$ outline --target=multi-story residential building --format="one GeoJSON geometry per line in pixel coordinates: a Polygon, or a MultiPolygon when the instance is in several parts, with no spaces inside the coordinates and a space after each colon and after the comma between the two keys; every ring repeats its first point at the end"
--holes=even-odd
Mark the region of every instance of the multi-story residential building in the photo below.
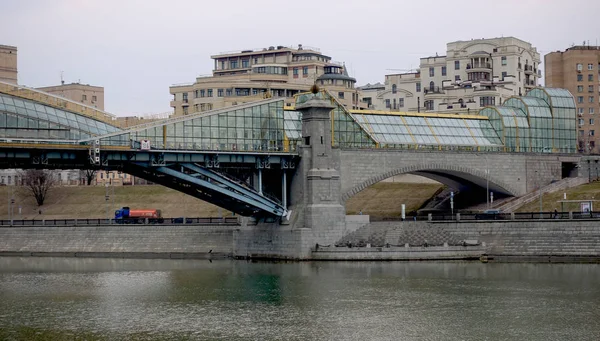
{"type": "Polygon", "coordinates": [[[10,83],[17,84],[17,77],[18,73],[17,68],[17,47],[4,45],[0,45],[0,81],[10,83]]]}
{"type": "Polygon", "coordinates": [[[171,102],[175,117],[234,105],[270,97],[286,97],[286,104],[294,103],[293,96],[301,92],[308,91],[312,85],[316,83],[327,89],[345,105],[353,109],[365,106],[359,98],[358,92],[354,87],[356,80],[349,76],[344,65],[333,62],[330,57],[323,54],[316,48],[299,46],[295,47],[273,46],[267,48],[223,53],[211,56],[214,61],[213,75],[197,77],[193,84],[175,85],[170,87],[170,93],[174,96],[171,102]]]}
{"type": "Polygon", "coordinates": [[[59,96],[102,110],[104,110],[104,88],[102,87],[85,84],[76,83],[66,84],[63,81],[61,85],[42,87],[36,89],[44,92],[59,96]]]}
{"type": "Polygon", "coordinates": [[[407,111],[466,112],[490,105],[499,105],[511,96],[517,96],[538,85],[538,81],[541,76],[539,53],[531,44],[513,37],[487,39],[475,39],[467,41],[448,42],[446,55],[420,58],[420,68],[416,72],[386,75],[385,90],[379,93],[373,103],[376,109],[386,110],[407,111]]]}
{"type": "Polygon", "coordinates": [[[600,110],[600,46],[592,46],[583,45],[574,46],[563,51],[552,52],[544,56],[546,81],[545,82],[546,87],[557,87],[569,90],[574,96],[576,101],[578,120],[578,135],[579,151],[587,153],[600,153],[600,147],[598,137],[600,130],[596,124],[600,110]]]}

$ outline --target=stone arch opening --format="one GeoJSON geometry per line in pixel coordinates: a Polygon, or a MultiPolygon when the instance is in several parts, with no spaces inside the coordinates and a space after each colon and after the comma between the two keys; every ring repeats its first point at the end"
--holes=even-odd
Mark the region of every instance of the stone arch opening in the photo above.
{"type": "MultiPolygon", "coordinates": [[[[491,192],[497,197],[502,196],[508,197],[516,195],[519,191],[511,185],[483,171],[464,167],[457,165],[453,165],[431,164],[432,165],[414,165],[398,168],[388,172],[376,175],[346,191],[342,195],[342,201],[345,202],[363,190],[381,181],[391,177],[403,174],[413,174],[425,177],[439,182],[451,188],[461,191],[475,190],[480,192],[483,188],[484,193],[491,192]]],[[[487,194],[484,194],[479,201],[486,202],[487,194]]]]}

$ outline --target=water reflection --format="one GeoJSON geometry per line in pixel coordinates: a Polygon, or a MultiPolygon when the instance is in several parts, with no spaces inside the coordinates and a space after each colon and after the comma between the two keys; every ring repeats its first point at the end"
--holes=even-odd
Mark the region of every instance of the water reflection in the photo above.
{"type": "Polygon", "coordinates": [[[489,264],[452,262],[428,263],[360,262],[284,263],[257,263],[241,261],[105,259],[51,258],[0,258],[0,339],[29,339],[31,334],[57,339],[67,338],[71,335],[85,335],[84,339],[118,340],[127,339],[149,340],[212,339],[245,340],[504,340],[600,340],[600,328],[598,324],[600,296],[600,266],[591,264],[489,264]]]}

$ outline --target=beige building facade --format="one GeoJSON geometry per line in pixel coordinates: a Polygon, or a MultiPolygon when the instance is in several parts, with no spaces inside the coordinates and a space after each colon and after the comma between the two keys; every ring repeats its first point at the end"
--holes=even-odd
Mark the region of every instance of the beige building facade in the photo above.
{"type": "Polygon", "coordinates": [[[379,92],[372,100],[372,108],[380,110],[405,111],[467,112],[491,105],[499,105],[511,96],[519,96],[538,85],[541,74],[540,66],[541,60],[536,48],[529,43],[513,37],[501,37],[503,38],[477,39],[447,43],[446,55],[421,58],[419,69],[414,72],[385,75],[385,90],[379,92]]]}
{"type": "Polygon", "coordinates": [[[14,46],[0,45],[0,81],[14,84],[18,84],[18,75],[17,52],[17,47],[14,46]]]}
{"type": "Polygon", "coordinates": [[[567,89],[573,94],[577,108],[578,122],[578,137],[579,151],[586,153],[600,153],[600,142],[598,138],[600,131],[600,124],[597,117],[600,112],[600,46],[574,46],[563,51],[552,52],[544,56],[546,83],[546,87],[557,87],[567,89]]]}
{"type": "Polygon", "coordinates": [[[258,100],[268,97],[283,97],[288,105],[292,105],[296,94],[307,91],[315,83],[327,89],[345,105],[353,109],[365,106],[359,97],[359,93],[354,87],[356,80],[349,76],[344,65],[332,61],[330,57],[323,54],[317,48],[298,46],[297,47],[273,46],[266,48],[223,53],[211,56],[214,62],[214,68],[211,76],[199,76],[193,84],[175,85],[170,87],[170,92],[173,97],[171,103],[176,117],[258,100]]]}
{"type": "Polygon", "coordinates": [[[74,83],[66,84],[61,84],[61,85],[42,87],[36,89],[53,95],[60,96],[85,105],[96,108],[100,110],[104,110],[104,88],[87,84],[74,83]]]}

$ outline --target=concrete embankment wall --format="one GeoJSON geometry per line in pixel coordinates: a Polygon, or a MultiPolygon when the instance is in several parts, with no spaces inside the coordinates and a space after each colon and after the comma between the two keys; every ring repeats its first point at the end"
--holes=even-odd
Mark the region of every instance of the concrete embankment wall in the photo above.
{"type": "Polygon", "coordinates": [[[353,245],[352,248],[343,247],[325,248],[312,253],[314,257],[321,257],[315,253],[327,252],[326,258],[331,258],[330,252],[339,253],[342,259],[361,259],[382,257],[404,259],[411,253],[436,258],[440,255],[447,257],[454,255],[459,256],[467,249],[490,255],[499,260],[538,260],[542,259],[572,261],[583,260],[600,261],[600,221],[552,220],[542,220],[540,221],[507,221],[446,223],[448,222],[375,222],[365,226],[347,235],[339,241],[338,245],[353,245]],[[478,250],[469,246],[459,250],[453,247],[461,245],[463,241],[476,242],[481,246],[478,250]],[[366,256],[364,252],[383,253],[378,256],[366,256]],[[357,244],[363,246],[368,243],[372,249],[356,248],[357,244]],[[389,253],[393,251],[399,254],[389,253]]]}
{"type": "Polygon", "coordinates": [[[233,230],[237,226],[144,226],[121,225],[117,226],[98,226],[30,227],[6,227],[0,228],[0,255],[49,256],[96,257],[159,258],[187,258],[224,257],[231,256],[233,251],[233,230]]]}

